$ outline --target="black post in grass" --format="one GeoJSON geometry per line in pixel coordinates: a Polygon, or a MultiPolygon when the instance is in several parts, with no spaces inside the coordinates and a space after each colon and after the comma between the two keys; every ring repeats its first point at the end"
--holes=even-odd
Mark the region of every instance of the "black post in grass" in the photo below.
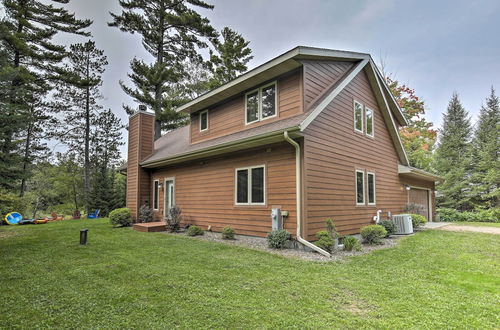
{"type": "Polygon", "coordinates": [[[88,229],[81,229],[80,232],[80,245],[86,245],[87,243],[88,229]]]}

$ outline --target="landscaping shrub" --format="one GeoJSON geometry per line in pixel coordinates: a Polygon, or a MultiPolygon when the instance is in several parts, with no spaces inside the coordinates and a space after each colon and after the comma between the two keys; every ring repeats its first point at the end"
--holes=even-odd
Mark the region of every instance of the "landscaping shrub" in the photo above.
{"type": "Polygon", "coordinates": [[[388,237],[396,232],[396,227],[393,221],[389,220],[384,220],[380,222],[380,225],[384,227],[386,229],[387,233],[386,237],[388,237]]]}
{"type": "Polygon", "coordinates": [[[195,236],[204,235],[204,231],[201,227],[197,226],[194,225],[189,227],[186,233],[189,236],[195,236]]]}
{"type": "Polygon", "coordinates": [[[118,226],[124,227],[129,226],[132,224],[132,219],[130,211],[128,208],[120,208],[114,210],[110,212],[109,216],[110,220],[113,225],[118,226]]]}
{"type": "Polygon", "coordinates": [[[139,210],[139,213],[138,218],[139,222],[144,223],[152,222],[153,220],[153,210],[147,205],[142,205],[139,210]]]}
{"type": "Polygon", "coordinates": [[[413,214],[417,214],[423,212],[425,209],[423,205],[415,203],[407,203],[403,209],[404,212],[406,213],[413,214]]]}
{"type": "Polygon", "coordinates": [[[274,230],[268,234],[267,238],[269,247],[277,249],[283,249],[287,241],[291,239],[291,234],[287,231],[283,229],[279,230],[274,230]]]}
{"type": "Polygon", "coordinates": [[[338,236],[339,236],[335,226],[333,222],[333,219],[329,218],[326,221],[326,225],[327,231],[331,236],[333,239],[338,238],[338,236]]]}
{"type": "Polygon", "coordinates": [[[493,208],[486,210],[481,210],[476,212],[476,221],[483,222],[494,222],[499,223],[500,221],[500,207],[496,207],[498,208],[493,208]]]}
{"type": "Polygon", "coordinates": [[[454,209],[448,208],[440,208],[436,210],[436,212],[439,217],[439,221],[448,222],[450,222],[459,221],[460,213],[454,209]]]}
{"type": "Polygon", "coordinates": [[[331,234],[328,230],[323,230],[316,233],[317,242],[316,240],[315,245],[328,252],[332,252],[335,243],[334,239],[331,234]]]}
{"type": "Polygon", "coordinates": [[[417,229],[425,224],[427,221],[425,217],[421,215],[417,214],[411,214],[412,222],[414,230],[415,229],[417,229]]]}
{"type": "Polygon", "coordinates": [[[372,244],[381,244],[383,238],[386,237],[387,233],[386,229],[383,226],[379,225],[368,225],[370,226],[366,226],[361,229],[361,235],[365,243],[372,244]]]}
{"type": "Polygon", "coordinates": [[[23,213],[25,209],[25,204],[21,198],[16,194],[7,191],[2,189],[0,192],[0,221],[3,221],[5,215],[11,212],[16,212],[23,213]]]}
{"type": "Polygon", "coordinates": [[[223,239],[234,239],[235,232],[234,229],[228,226],[229,227],[224,227],[221,233],[223,239]]]}
{"type": "Polygon", "coordinates": [[[361,243],[360,242],[356,237],[352,236],[347,236],[343,238],[344,250],[347,251],[361,251],[362,249],[361,243]]]}
{"type": "Polygon", "coordinates": [[[180,224],[182,220],[182,210],[181,208],[177,206],[173,206],[169,211],[167,216],[165,220],[167,229],[171,232],[177,232],[180,228],[180,224]]]}

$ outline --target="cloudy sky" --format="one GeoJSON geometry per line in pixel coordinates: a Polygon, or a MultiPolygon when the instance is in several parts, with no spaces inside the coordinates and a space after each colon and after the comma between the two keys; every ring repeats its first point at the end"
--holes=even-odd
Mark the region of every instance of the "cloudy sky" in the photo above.
{"type": "MultiPolygon", "coordinates": [[[[225,0],[206,1],[215,5],[213,11],[203,10],[202,14],[207,16],[218,30],[226,26],[235,29],[251,42],[254,58],[250,64],[252,68],[298,45],[311,46],[370,53],[378,63],[382,58],[389,72],[397,79],[415,89],[417,94],[426,101],[428,119],[439,125],[453,90],[458,92],[463,104],[475,120],[480,107],[492,86],[500,90],[500,0],[408,1],[386,0],[225,0]]],[[[120,12],[118,0],[73,0],[69,7],[80,17],[93,19],[94,23],[91,30],[98,47],[104,49],[110,63],[104,76],[103,94],[105,95],[104,106],[109,107],[123,119],[128,119],[121,107],[122,103],[133,104],[118,85],[118,80],[127,80],[128,63],[135,56],[149,60],[149,56],[141,47],[140,38],[106,26],[110,18],[109,12],[120,12]]],[[[79,40],[63,37],[64,42],[71,43],[79,40]]]]}

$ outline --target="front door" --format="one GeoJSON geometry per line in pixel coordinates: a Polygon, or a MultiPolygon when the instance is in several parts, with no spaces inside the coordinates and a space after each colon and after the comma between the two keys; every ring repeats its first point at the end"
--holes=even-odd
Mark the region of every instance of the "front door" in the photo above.
{"type": "Polygon", "coordinates": [[[165,194],[164,199],[165,203],[164,208],[165,212],[164,214],[166,218],[169,214],[170,210],[175,204],[175,181],[172,179],[166,179],[165,182],[165,188],[164,192],[165,194]]]}

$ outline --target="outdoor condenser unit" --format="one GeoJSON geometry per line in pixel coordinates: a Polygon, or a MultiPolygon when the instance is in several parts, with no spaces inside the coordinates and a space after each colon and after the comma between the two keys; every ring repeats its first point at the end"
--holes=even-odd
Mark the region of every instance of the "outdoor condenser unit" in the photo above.
{"type": "Polygon", "coordinates": [[[405,235],[414,233],[413,232],[413,228],[411,215],[407,214],[401,214],[397,215],[393,215],[392,220],[396,226],[396,230],[395,234],[405,235]]]}
{"type": "Polygon", "coordinates": [[[277,208],[273,208],[272,211],[271,215],[272,221],[272,230],[278,230],[283,229],[283,220],[281,213],[281,209],[277,208]]]}

